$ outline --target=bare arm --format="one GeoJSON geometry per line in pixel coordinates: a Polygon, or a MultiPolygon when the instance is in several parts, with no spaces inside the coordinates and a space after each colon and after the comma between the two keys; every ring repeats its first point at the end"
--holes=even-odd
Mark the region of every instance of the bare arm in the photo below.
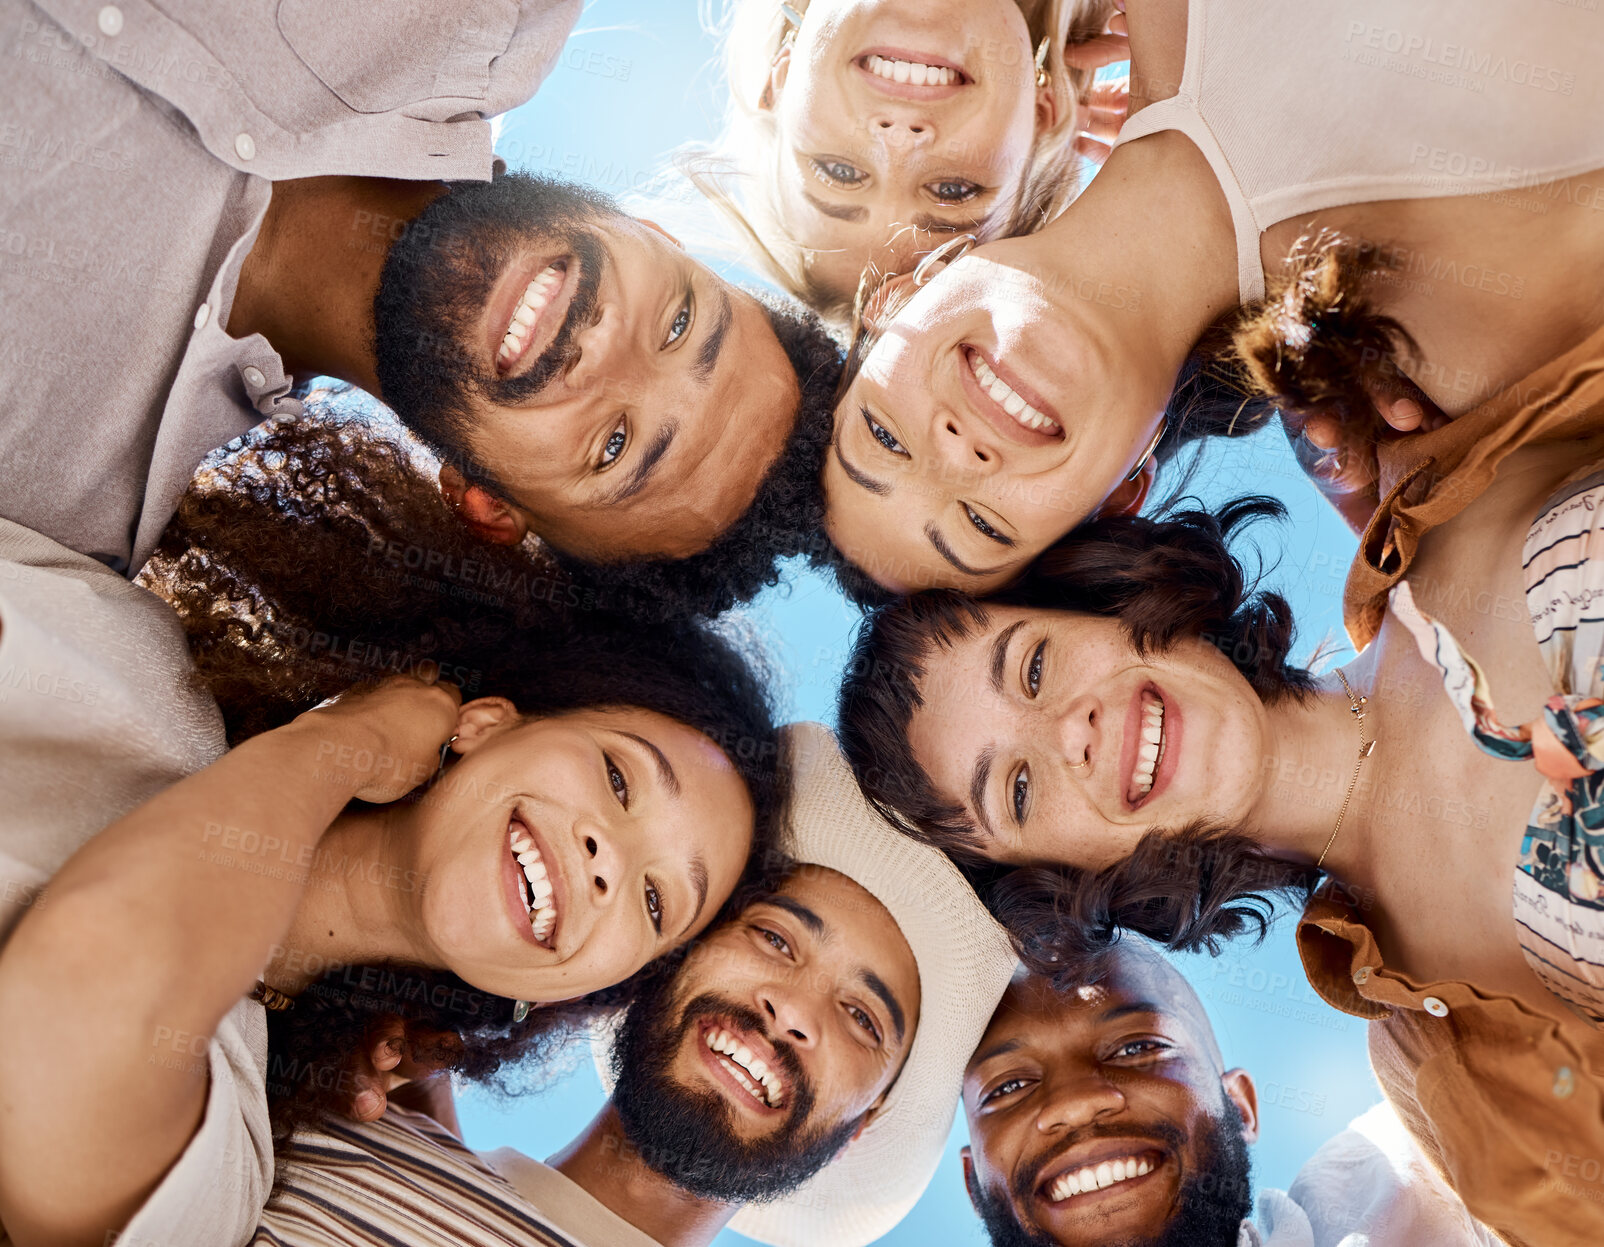
{"type": "Polygon", "coordinates": [[[374,693],[341,699],[244,744],[113,824],[76,853],[51,882],[49,900],[24,917],[0,957],[0,1218],[19,1247],[39,1243],[99,1246],[135,1212],[188,1143],[199,1123],[207,1095],[206,1038],[254,981],[295,914],[306,879],[304,871],[254,873],[210,849],[226,825],[255,831],[276,859],[305,860],[341,809],[356,795],[388,801],[416,784],[417,759],[437,749],[455,721],[456,692],[393,680],[374,693]],[[400,778],[328,766],[329,756],[347,746],[398,760],[400,778]]]}

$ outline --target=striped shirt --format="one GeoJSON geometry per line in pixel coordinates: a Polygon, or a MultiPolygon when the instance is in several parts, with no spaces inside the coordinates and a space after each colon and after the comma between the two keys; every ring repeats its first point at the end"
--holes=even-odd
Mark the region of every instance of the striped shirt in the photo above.
{"type": "Polygon", "coordinates": [[[626,1222],[556,1170],[507,1149],[481,1157],[429,1117],[393,1107],[375,1124],[327,1121],[315,1131],[300,1130],[278,1157],[277,1182],[252,1242],[257,1247],[460,1247],[490,1244],[524,1247],[658,1247],[654,1240],[626,1222]]]}

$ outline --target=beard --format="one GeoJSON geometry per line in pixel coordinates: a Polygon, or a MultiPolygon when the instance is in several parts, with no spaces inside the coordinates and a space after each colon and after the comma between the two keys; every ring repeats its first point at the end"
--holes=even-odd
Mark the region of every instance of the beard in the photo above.
{"type": "Polygon", "coordinates": [[[694,1196],[727,1204],[762,1203],[792,1193],[833,1159],[857,1131],[861,1118],[819,1128],[811,1127],[815,1096],[792,1046],[771,1038],[790,1101],[789,1115],[771,1134],[755,1140],[743,1139],[734,1129],[736,1110],[716,1090],[685,1087],[672,1076],[671,1067],[687,1036],[697,1043],[696,1024],[707,1017],[725,1018],[754,1033],[766,1033],[762,1019],[753,1011],[704,992],[689,1002],[676,1019],[667,985],[636,1000],[627,1015],[612,1057],[616,1081],[612,1100],[630,1142],[651,1169],[694,1196]]]}
{"type": "Polygon", "coordinates": [[[456,182],[426,207],[392,245],[384,263],[374,306],[376,371],[386,402],[407,426],[447,460],[468,467],[464,436],[474,401],[511,406],[530,399],[578,359],[573,337],[593,321],[606,253],[590,229],[597,221],[619,213],[608,198],[581,187],[524,174],[505,174],[489,182],[456,182]],[[566,253],[581,272],[562,327],[534,364],[516,378],[501,378],[486,358],[487,344],[478,341],[481,320],[495,283],[532,245],[566,253]]]}
{"type": "MultiPolygon", "coordinates": [[[[1237,1247],[1242,1221],[1251,1213],[1251,1163],[1242,1131],[1243,1121],[1234,1103],[1226,1096],[1222,1113],[1209,1119],[1197,1137],[1197,1167],[1183,1182],[1174,1216],[1156,1237],[1109,1240],[1105,1247],[1237,1247]]],[[[973,1195],[992,1247],[1057,1247],[1056,1240],[1037,1227],[1025,1227],[1015,1210],[1029,1206],[1040,1173],[1055,1156],[1049,1155],[1020,1175],[1011,1197],[978,1183],[973,1195]]],[[[1176,1152],[1185,1139],[1171,1126],[1153,1132],[1176,1152]]],[[[1100,1136],[1095,1132],[1079,1132],[1074,1142],[1100,1136]]]]}

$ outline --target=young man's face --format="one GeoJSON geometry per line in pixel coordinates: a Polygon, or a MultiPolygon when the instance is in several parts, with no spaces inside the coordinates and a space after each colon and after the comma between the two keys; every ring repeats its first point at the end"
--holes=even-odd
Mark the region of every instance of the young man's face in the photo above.
{"type": "Polygon", "coordinates": [[[1164,960],[1146,950],[1123,945],[1106,980],[1061,997],[1042,979],[1020,977],[1010,986],[966,1071],[963,1100],[972,1145],[965,1152],[965,1174],[972,1197],[997,1247],[1078,1247],[1085,1245],[1233,1247],[1252,1202],[1246,1145],[1257,1136],[1256,1097],[1250,1077],[1240,1069],[1223,1073],[1211,1029],[1193,992],[1164,960]]]}
{"type": "Polygon", "coordinates": [[[455,445],[491,476],[518,521],[569,553],[597,562],[642,557],[684,557],[704,549],[745,511],[792,428],[800,400],[798,380],[762,306],[689,257],[665,235],[572,187],[510,174],[488,183],[457,184],[422,212],[388,256],[375,309],[375,353],[385,400],[410,424],[434,429],[448,412],[455,445]]]}
{"type": "Polygon", "coordinates": [[[840,873],[817,867],[803,867],[775,896],[747,907],[738,918],[712,931],[688,957],[672,981],[631,1007],[615,1053],[614,1103],[631,1142],[648,1165],[691,1193],[732,1204],[777,1197],[800,1185],[836,1156],[884,1098],[912,1045],[920,1003],[919,976],[913,955],[891,915],[872,895],[840,873]]]}

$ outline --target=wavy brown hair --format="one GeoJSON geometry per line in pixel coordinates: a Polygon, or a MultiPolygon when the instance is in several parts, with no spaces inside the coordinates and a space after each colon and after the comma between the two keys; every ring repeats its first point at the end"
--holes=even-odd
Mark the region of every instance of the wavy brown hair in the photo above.
{"type": "Polygon", "coordinates": [[[1313,689],[1310,673],[1287,660],[1296,634],[1289,605],[1278,594],[1262,591],[1230,548],[1233,537],[1252,522],[1284,516],[1280,502],[1259,496],[1237,499],[1216,513],[1178,509],[1161,518],[1113,516],[1090,521],[1038,560],[1023,580],[986,602],[948,590],[917,594],[871,612],[860,627],[838,697],[838,729],[842,747],[868,800],[901,832],[944,850],[961,867],[1011,934],[1022,959],[1035,971],[1072,980],[1129,928],[1175,949],[1195,950],[1255,929],[1262,935],[1278,895],[1298,896],[1314,881],[1307,869],[1271,858],[1240,830],[1202,826],[1150,831],[1126,860],[1096,872],[1067,866],[1022,870],[992,864],[981,853],[977,831],[962,805],[941,795],[915,757],[907,733],[943,649],[989,625],[991,603],[1118,618],[1139,653],[1163,652],[1186,642],[1210,644],[1229,658],[1266,705],[1313,689]]]}

